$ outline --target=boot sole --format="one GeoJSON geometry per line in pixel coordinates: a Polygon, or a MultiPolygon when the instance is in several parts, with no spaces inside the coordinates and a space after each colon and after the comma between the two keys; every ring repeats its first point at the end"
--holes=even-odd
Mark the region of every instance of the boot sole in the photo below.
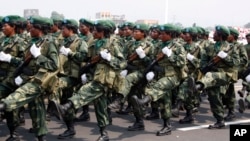
{"type": "Polygon", "coordinates": [[[156,132],[156,136],[161,136],[170,135],[171,133],[172,132],[168,132],[163,134],[157,133],[156,132]]]}
{"type": "Polygon", "coordinates": [[[138,131],[145,130],[145,128],[132,129],[128,128],[128,131],[138,131]]]}

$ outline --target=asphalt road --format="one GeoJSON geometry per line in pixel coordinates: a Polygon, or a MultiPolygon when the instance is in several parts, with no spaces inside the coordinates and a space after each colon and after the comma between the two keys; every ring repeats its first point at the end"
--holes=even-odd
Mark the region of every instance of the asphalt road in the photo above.
{"type": "MultiPolygon", "coordinates": [[[[162,128],[162,123],[161,119],[148,121],[149,120],[144,121],[146,126],[144,131],[127,131],[127,127],[133,124],[135,118],[131,115],[119,115],[112,111],[113,124],[107,127],[108,133],[111,141],[156,141],[196,141],[229,141],[229,129],[231,124],[250,124],[250,110],[247,110],[242,114],[237,111],[238,105],[236,102],[236,119],[230,122],[226,122],[226,128],[217,130],[213,130],[207,129],[208,125],[214,123],[215,121],[210,110],[209,103],[207,100],[207,97],[203,97],[203,102],[202,102],[198,113],[195,115],[196,119],[193,124],[188,124],[182,125],[178,123],[179,119],[184,117],[185,113],[182,110],[179,118],[171,118],[172,130],[172,134],[165,136],[155,136],[155,133],[162,128]]],[[[75,127],[77,132],[73,139],[69,139],[72,141],[94,141],[98,138],[99,134],[99,129],[97,125],[95,116],[93,106],[90,106],[90,110],[91,120],[87,122],[78,122],[75,127]]],[[[58,135],[66,130],[66,126],[62,122],[57,120],[56,118],[52,118],[52,121],[48,122],[48,126],[49,132],[47,136],[47,141],[56,141],[58,135]]],[[[28,130],[31,126],[31,121],[28,113],[25,113],[26,119],[25,125],[18,128],[22,141],[36,141],[35,135],[28,132],[28,130]]],[[[0,141],[4,141],[9,137],[8,131],[5,122],[0,123],[0,141]]],[[[237,91],[241,87],[238,82],[235,86],[237,91]]],[[[225,115],[227,112],[225,110],[225,115]]]]}

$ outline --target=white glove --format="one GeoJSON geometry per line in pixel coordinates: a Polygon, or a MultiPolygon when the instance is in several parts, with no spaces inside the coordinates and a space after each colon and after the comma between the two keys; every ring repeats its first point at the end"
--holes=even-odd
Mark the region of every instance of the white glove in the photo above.
{"type": "Polygon", "coordinates": [[[187,58],[190,62],[191,61],[194,59],[194,56],[189,53],[187,54],[187,58]]]}
{"type": "Polygon", "coordinates": [[[126,77],[128,72],[128,70],[124,69],[126,70],[122,70],[120,73],[120,74],[122,77],[126,77]]]}
{"type": "Polygon", "coordinates": [[[100,54],[102,58],[108,61],[112,60],[111,59],[111,54],[107,51],[109,50],[105,49],[101,51],[100,54]]]}
{"type": "Polygon", "coordinates": [[[153,80],[154,76],[155,76],[154,72],[150,71],[152,72],[148,72],[146,75],[146,79],[149,81],[153,80]]]}
{"type": "Polygon", "coordinates": [[[141,59],[145,57],[146,55],[144,51],[140,45],[136,50],[136,52],[141,59]]]}
{"type": "Polygon", "coordinates": [[[23,79],[19,76],[18,75],[15,79],[15,83],[18,87],[19,86],[23,83],[23,79]]]}
{"type": "Polygon", "coordinates": [[[33,58],[37,58],[40,54],[41,56],[41,51],[40,53],[41,48],[36,46],[34,43],[30,49],[31,54],[35,57],[33,58]]]}
{"type": "Polygon", "coordinates": [[[245,79],[249,84],[250,82],[250,74],[246,76],[245,79]]]}
{"type": "Polygon", "coordinates": [[[72,52],[70,48],[66,48],[63,46],[61,46],[60,49],[60,53],[66,56],[68,56],[69,53],[72,52]]]}
{"type": "Polygon", "coordinates": [[[1,53],[0,51],[0,61],[7,62],[9,62],[10,64],[11,59],[11,55],[9,54],[7,54],[2,51],[1,53]]]}
{"type": "Polygon", "coordinates": [[[216,55],[223,59],[227,57],[228,54],[226,52],[222,51],[221,51],[216,55]]]}
{"type": "Polygon", "coordinates": [[[86,74],[82,74],[81,76],[82,84],[86,84],[88,80],[86,74]]]}
{"type": "Polygon", "coordinates": [[[171,48],[170,50],[167,46],[163,48],[162,51],[163,53],[169,57],[171,56],[172,52],[171,48]]]}

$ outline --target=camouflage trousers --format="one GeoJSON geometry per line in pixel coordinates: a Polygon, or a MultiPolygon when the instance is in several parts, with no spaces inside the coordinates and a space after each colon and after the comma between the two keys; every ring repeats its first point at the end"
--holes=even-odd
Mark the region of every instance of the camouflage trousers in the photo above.
{"type": "Polygon", "coordinates": [[[185,78],[183,82],[179,85],[179,90],[177,96],[177,100],[180,100],[184,102],[185,109],[190,110],[194,108],[195,106],[199,101],[199,95],[200,94],[196,93],[191,94],[188,90],[189,89],[188,86],[188,79],[190,78],[186,77],[188,78],[185,78]]]}
{"type": "MultiPolygon", "coordinates": [[[[172,90],[180,84],[179,80],[177,76],[174,76],[170,77],[163,77],[158,80],[153,82],[145,88],[145,95],[148,95],[152,97],[152,101],[158,101],[161,110],[160,111],[162,119],[168,119],[170,118],[172,114],[171,115],[172,95],[172,90]]],[[[137,107],[134,107],[134,112],[135,116],[142,117],[143,113],[143,110],[137,107]]]]}
{"type": "Polygon", "coordinates": [[[64,120],[71,121],[75,118],[75,110],[73,109],[79,109],[79,108],[92,102],[94,103],[95,112],[99,128],[100,127],[104,127],[108,125],[109,125],[109,121],[107,107],[108,109],[107,105],[108,101],[107,94],[108,87],[107,87],[100,83],[98,82],[92,81],[82,86],[77,92],[73,93],[73,96],[68,99],[69,100],[73,103],[74,107],[74,108],[69,109],[67,115],[64,120]]]}
{"type": "Polygon", "coordinates": [[[222,72],[208,72],[207,74],[198,81],[198,83],[202,83],[207,90],[208,98],[213,115],[217,120],[218,121],[223,121],[224,119],[224,106],[222,100],[222,98],[225,94],[230,83],[231,79],[226,73],[222,72]]]}
{"type": "Polygon", "coordinates": [[[223,95],[223,99],[222,100],[224,105],[230,110],[234,111],[235,106],[236,96],[235,92],[234,83],[230,83],[228,87],[227,88],[226,86],[227,90],[225,95],[223,95]]]}
{"type": "Polygon", "coordinates": [[[2,103],[3,101],[6,105],[6,111],[12,111],[25,105],[26,104],[28,104],[29,112],[30,112],[30,116],[32,120],[32,125],[35,130],[35,135],[38,136],[47,134],[48,130],[47,129],[45,117],[46,114],[44,100],[42,93],[43,95],[43,90],[40,86],[39,84],[30,82],[21,86],[8,96],[4,99],[2,99],[2,103]]]}
{"type": "MultiPolygon", "coordinates": [[[[14,111],[4,111],[4,114],[6,118],[8,128],[11,130],[17,127],[18,125],[19,127],[19,116],[18,114],[19,110],[17,109],[12,110],[14,111]]],[[[13,92],[13,90],[1,84],[0,85],[0,99],[2,99],[6,97],[12,92],[13,92]]]]}

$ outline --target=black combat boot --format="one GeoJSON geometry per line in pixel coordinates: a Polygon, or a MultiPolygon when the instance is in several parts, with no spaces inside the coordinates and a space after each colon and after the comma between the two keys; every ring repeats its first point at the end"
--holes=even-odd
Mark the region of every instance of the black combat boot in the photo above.
{"type": "Polygon", "coordinates": [[[108,107],[111,109],[120,109],[122,104],[122,101],[124,97],[122,94],[117,93],[117,94],[116,98],[112,101],[113,102],[109,104],[108,107]]]}
{"type": "Polygon", "coordinates": [[[138,98],[137,95],[133,95],[131,98],[131,101],[134,107],[142,108],[144,105],[152,101],[152,97],[148,95],[145,96],[141,99],[138,98]]]}
{"type": "Polygon", "coordinates": [[[25,111],[25,108],[22,106],[19,110],[19,124],[21,125],[25,125],[25,119],[24,115],[25,111]]]}
{"type": "Polygon", "coordinates": [[[225,121],[231,121],[235,119],[236,117],[234,110],[235,109],[229,109],[228,112],[227,116],[225,117],[224,118],[225,121]]]}
{"type": "Polygon", "coordinates": [[[188,109],[190,110],[187,110],[186,115],[184,118],[179,120],[179,123],[182,124],[187,124],[195,122],[194,121],[193,113],[192,110],[188,109]]]}
{"type": "Polygon", "coordinates": [[[75,119],[76,122],[87,121],[91,120],[90,119],[89,109],[89,105],[86,105],[82,107],[82,113],[79,117],[75,119]]]}
{"type": "Polygon", "coordinates": [[[215,124],[211,125],[209,125],[208,129],[220,129],[225,127],[225,125],[224,121],[222,121],[218,120],[215,124]]]}
{"type": "Polygon", "coordinates": [[[5,119],[5,115],[3,111],[0,111],[0,122],[1,122],[5,119]]]}
{"type": "Polygon", "coordinates": [[[107,131],[106,132],[105,127],[101,127],[100,130],[101,136],[95,141],[109,141],[109,137],[107,131]]]}
{"type": "Polygon", "coordinates": [[[74,126],[74,122],[72,121],[65,121],[67,128],[68,129],[61,134],[59,134],[58,139],[67,139],[71,138],[76,134],[74,126]]]}
{"type": "Polygon", "coordinates": [[[151,115],[146,116],[146,119],[149,120],[159,119],[160,117],[159,113],[158,108],[152,108],[152,110],[150,114],[151,115]]]}
{"type": "Polygon", "coordinates": [[[118,110],[120,111],[116,111],[117,114],[123,115],[127,115],[132,112],[132,106],[130,102],[128,102],[128,104],[126,108],[122,108],[124,107],[122,105],[120,109],[118,110]]]}
{"type": "Polygon", "coordinates": [[[168,119],[163,119],[164,125],[163,123],[163,128],[159,131],[157,131],[156,136],[170,135],[171,133],[171,129],[170,120],[168,119]]]}
{"type": "Polygon", "coordinates": [[[50,102],[50,107],[51,105],[50,110],[51,108],[50,113],[51,114],[57,117],[57,119],[62,120],[63,122],[63,118],[68,110],[71,108],[75,109],[74,108],[73,103],[70,101],[66,102],[65,104],[61,105],[55,101],[53,100],[51,101],[50,102]]]}
{"type": "Polygon", "coordinates": [[[142,118],[138,117],[136,117],[136,120],[133,125],[128,127],[128,131],[133,131],[144,130],[145,128],[144,122],[142,118]]]}
{"type": "Polygon", "coordinates": [[[39,135],[41,136],[37,136],[38,141],[46,141],[46,138],[45,137],[47,136],[43,135],[39,135]]]}
{"type": "Polygon", "coordinates": [[[16,131],[16,127],[11,127],[9,128],[10,132],[10,136],[5,140],[8,141],[20,141],[19,135],[16,131]]]}

